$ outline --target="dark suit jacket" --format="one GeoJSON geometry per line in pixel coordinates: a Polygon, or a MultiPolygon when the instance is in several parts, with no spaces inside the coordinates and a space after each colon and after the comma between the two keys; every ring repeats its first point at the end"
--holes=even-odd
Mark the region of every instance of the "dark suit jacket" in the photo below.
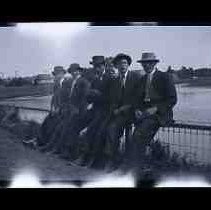
{"type": "Polygon", "coordinates": [[[136,96],[134,107],[139,109],[143,111],[149,107],[154,106],[158,107],[158,111],[156,115],[161,125],[165,125],[167,123],[171,122],[173,119],[173,108],[177,102],[177,96],[176,89],[174,83],[168,73],[156,70],[156,71],[153,76],[151,83],[152,88],[156,91],[154,92],[153,93],[153,101],[152,99],[150,103],[145,103],[144,101],[145,93],[146,79],[146,75],[143,76],[140,82],[135,94],[136,96]]]}
{"type": "Polygon", "coordinates": [[[57,83],[54,84],[52,100],[51,101],[51,106],[53,106],[57,109],[62,109],[65,103],[66,105],[69,101],[69,96],[68,96],[70,88],[71,88],[72,80],[73,79],[65,79],[62,84],[62,86],[61,86],[57,83]]]}
{"type": "Polygon", "coordinates": [[[91,88],[91,84],[89,80],[88,80],[83,76],[81,76],[77,81],[73,90],[72,94],[70,98],[70,103],[76,107],[77,107],[80,113],[84,113],[86,110],[88,105],[87,98],[88,95],[91,88]]]}
{"type": "Polygon", "coordinates": [[[76,111],[76,109],[80,112],[84,112],[87,106],[87,96],[91,87],[91,83],[84,77],[82,76],[76,81],[75,86],[73,89],[72,96],[71,94],[71,90],[73,81],[75,81],[72,78],[66,79],[63,81],[62,86],[55,86],[54,89],[54,93],[52,99],[52,104],[56,107],[58,107],[61,111],[75,109],[76,111]]]}
{"type": "Polygon", "coordinates": [[[106,95],[106,100],[107,108],[111,110],[117,109],[125,105],[129,105],[131,107],[128,111],[129,114],[132,110],[132,106],[135,99],[134,98],[134,94],[138,85],[140,81],[141,77],[140,73],[133,71],[129,71],[127,76],[126,79],[124,91],[123,93],[121,87],[121,82],[119,77],[115,79],[111,79],[110,82],[107,82],[107,88],[104,94],[106,95]]]}

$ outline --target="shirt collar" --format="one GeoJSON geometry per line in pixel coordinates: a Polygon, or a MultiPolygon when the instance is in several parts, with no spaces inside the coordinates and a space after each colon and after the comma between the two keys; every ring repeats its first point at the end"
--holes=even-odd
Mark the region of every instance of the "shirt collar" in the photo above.
{"type": "MultiPolygon", "coordinates": [[[[129,70],[127,70],[125,74],[123,75],[125,75],[124,79],[125,81],[128,74],[129,70]]],[[[120,78],[122,78],[122,75],[120,73],[120,78]]]]}
{"type": "Polygon", "coordinates": [[[156,72],[156,68],[154,68],[152,72],[149,74],[150,78],[151,81],[155,72],[156,72]]]}

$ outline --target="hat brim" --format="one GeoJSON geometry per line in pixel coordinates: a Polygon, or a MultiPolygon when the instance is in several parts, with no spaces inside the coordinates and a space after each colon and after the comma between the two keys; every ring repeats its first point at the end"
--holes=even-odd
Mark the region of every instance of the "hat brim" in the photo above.
{"type": "Polygon", "coordinates": [[[137,63],[141,63],[152,62],[156,62],[157,63],[161,61],[158,59],[152,59],[150,60],[138,60],[137,63]]]}
{"type": "Polygon", "coordinates": [[[89,62],[91,65],[104,64],[105,64],[105,61],[99,63],[95,63],[91,61],[89,62]]]}
{"type": "Polygon", "coordinates": [[[127,60],[129,65],[131,65],[132,61],[131,57],[129,56],[123,55],[125,56],[118,56],[113,59],[113,64],[116,65],[117,65],[118,61],[124,59],[126,59],[127,60]]]}
{"type": "Polygon", "coordinates": [[[65,75],[66,71],[64,70],[63,70],[59,72],[52,72],[52,75],[55,75],[59,73],[64,73],[65,75]]]}

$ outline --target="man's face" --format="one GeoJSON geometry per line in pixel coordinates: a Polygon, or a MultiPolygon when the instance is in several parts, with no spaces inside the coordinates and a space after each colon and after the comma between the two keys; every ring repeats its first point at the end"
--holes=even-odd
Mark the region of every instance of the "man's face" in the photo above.
{"type": "Polygon", "coordinates": [[[144,70],[147,74],[151,73],[156,65],[156,62],[143,62],[141,63],[142,65],[144,70]]]}
{"type": "Polygon", "coordinates": [[[105,69],[107,75],[112,78],[116,77],[118,74],[118,72],[116,68],[115,68],[113,63],[108,63],[106,67],[106,71],[105,69]]]}
{"type": "Polygon", "coordinates": [[[64,77],[64,73],[60,72],[62,73],[59,73],[55,74],[55,80],[59,80],[63,78],[64,77]]]}
{"type": "Polygon", "coordinates": [[[129,65],[127,60],[126,59],[123,59],[119,60],[116,66],[118,70],[121,74],[125,74],[127,72],[129,65]]]}
{"type": "Polygon", "coordinates": [[[80,71],[78,70],[76,70],[71,73],[71,75],[74,77],[72,78],[76,78],[79,74],[80,76],[80,71]]]}
{"type": "Polygon", "coordinates": [[[98,65],[94,65],[95,72],[95,76],[99,78],[102,77],[103,74],[105,70],[105,64],[96,64],[98,65]]]}

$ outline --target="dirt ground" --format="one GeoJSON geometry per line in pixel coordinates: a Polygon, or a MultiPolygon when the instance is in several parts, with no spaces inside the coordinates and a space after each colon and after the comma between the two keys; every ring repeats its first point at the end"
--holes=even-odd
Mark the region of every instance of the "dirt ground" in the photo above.
{"type": "Polygon", "coordinates": [[[26,147],[20,142],[21,140],[4,129],[0,128],[0,180],[11,181],[16,176],[22,173],[34,173],[38,176],[40,180],[49,181],[56,181],[85,180],[90,180],[94,177],[98,175],[102,175],[102,172],[97,171],[81,167],[68,165],[68,162],[59,158],[55,156],[45,154],[40,152],[26,147]]]}
{"type": "MultiPolygon", "coordinates": [[[[120,176],[119,172],[108,174],[104,172],[77,166],[71,166],[67,161],[60,159],[55,155],[49,155],[29,148],[24,146],[19,138],[8,131],[0,127],[0,182],[4,181],[12,183],[15,180],[22,175],[23,182],[25,182],[23,186],[19,183],[18,187],[24,187],[28,184],[30,185],[35,176],[42,185],[46,180],[48,184],[56,183],[65,184],[69,184],[76,187],[81,187],[80,180],[85,182],[84,184],[88,183],[87,187],[94,187],[89,185],[89,183],[93,183],[99,180],[103,180],[98,187],[135,187],[133,183],[133,176],[132,179],[128,176],[122,177],[120,176]],[[113,176],[112,180],[108,180],[109,176],[113,176]],[[72,182],[74,181],[79,181],[79,182],[72,182]]],[[[181,171],[176,170],[176,173],[162,173],[162,177],[166,178],[171,177],[176,180],[180,177],[186,181],[184,182],[189,182],[192,178],[190,177],[196,177],[200,179],[208,181],[207,176],[209,179],[209,184],[210,182],[211,173],[199,170],[194,171],[192,170],[186,173],[183,170],[181,171]]],[[[37,187],[36,184],[31,187],[37,187]]],[[[0,188],[5,186],[0,185],[0,188]]],[[[64,185],[60,186],[63,187],[64,185]]]]}

